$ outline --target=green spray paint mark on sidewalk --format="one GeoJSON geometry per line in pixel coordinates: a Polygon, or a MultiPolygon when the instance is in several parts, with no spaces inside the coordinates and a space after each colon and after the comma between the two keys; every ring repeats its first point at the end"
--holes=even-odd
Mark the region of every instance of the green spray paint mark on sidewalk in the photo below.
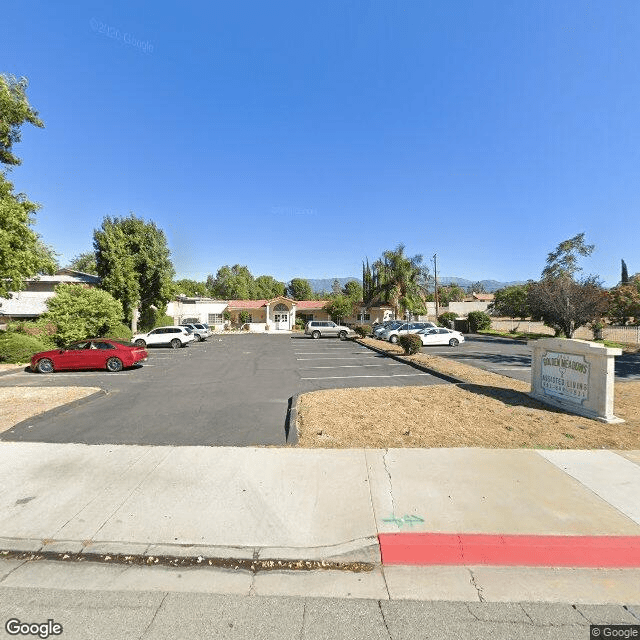
{"type": "Polygon", "coordinates": [[[424,523],[424,519],[422,517],[415,515],[405,515],[399,518],[393,515],[389,518],[382,519],[384,523],[393,523],[397,525],[400,529],[406,525],[412,528],[417,524],[424,523]]]}

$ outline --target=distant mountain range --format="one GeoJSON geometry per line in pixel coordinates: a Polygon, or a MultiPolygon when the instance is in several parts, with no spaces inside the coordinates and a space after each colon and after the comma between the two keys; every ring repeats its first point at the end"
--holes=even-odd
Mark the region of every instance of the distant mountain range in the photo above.
{"type": "MultiPolygon", "coordinates": [[[[340,277],[325,279],[307,279],[314,293],[319,293],[324,291],[328,292],[332,291],[334,280],[338,280],[342,288],[347,282],[355,280],[361,284],[362,282],[360,278],[352,277],[341,278],[340,277]]],[[[515,285],[524,284],[526,281],[515,281],[503,282],[492,280],[481,280],[480,282],[483,286],[485,291],[490,293],[502,288],[515,285]]],[[[447,276],[440,276],[438,280],[439,285],[445,285],[456,284],[465,290],[477,281],[465,279],[466,278],[447,276]]]]}

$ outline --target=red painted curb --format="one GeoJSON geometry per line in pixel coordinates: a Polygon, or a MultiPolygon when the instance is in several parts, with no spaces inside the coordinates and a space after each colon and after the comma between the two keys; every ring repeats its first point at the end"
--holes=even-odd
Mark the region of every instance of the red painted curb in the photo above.
{"type": "Polygon", "coordinates": [[[426,533],[393,533],[378,535],[383,564],[422,565],[502,565],[566,567],[640,567],[640,536],[572,536],[426,533]]]}

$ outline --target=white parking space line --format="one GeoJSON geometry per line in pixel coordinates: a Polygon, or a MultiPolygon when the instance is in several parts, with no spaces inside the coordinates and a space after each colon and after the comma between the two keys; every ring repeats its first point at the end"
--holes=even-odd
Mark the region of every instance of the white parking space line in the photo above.
{"type": "Polygon", "coordinates": [[[428,376],[431,374],[423,373],[419,373],[415,374],[401,374],[379,375],[362,375],[342,376],[320,377],[306,377],[300,379],[302,380],[313,380],[336,379],[363,378],[384,378],[407,377],[424,376],[428,376]]]}
{"type": "Polygon", "coordinates": [[[395,366],[403,366],[404,363],[391,363],[387,364],[372,364],[350,365],[343,365],[321,366],[303,366],[302,368],[303,370],[316,369],[324,369],[347,368],[353,368],[372,367],[395,366]]]}
{"type": "Polygon", "coordinates": [[[367,354],[362,355],[353,357],[332,357],[334,356],[315,358],[297,358],[296,360],[300,361],[317,360],[325,360],[329,359],[336,360],[350,360],[359,359],[363,357],[376,357],[376,355],[372,354],[371,355],[367,354]]]}

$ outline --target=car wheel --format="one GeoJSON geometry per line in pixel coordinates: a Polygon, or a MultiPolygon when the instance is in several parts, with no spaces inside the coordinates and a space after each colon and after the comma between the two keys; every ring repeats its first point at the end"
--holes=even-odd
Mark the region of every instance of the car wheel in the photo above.
{"type": "Polygon", "coordinates": [[[313,339],[317,339],[320,338],[320,332],[316,330],[317,331],[313,331],[312,334],[311,333],[313,339]]]}
{"type": "Polygon", "coordinates": [[[143,339],[139,339],[135,341],[134,345],[138,347],[146,347],[146,344],[144,340],[143,339]]]}
{"type": "Polygon", "coordinates": [[[203,338],[198,334],[194,334],[194,341],[199,342],[203,340],[203,338]]]}
{"type": "Polygon", "coordinates": [[[458,346],[459,342],[458,339],[454,338],[452,338],[449,342],[449,346],[454,347],[458,346]]]}
{"type": "Polygon", "coordinates": [[[398,341],[398,336],[396,335],[392,335],[389,339],[389,340],[392,344],[396,344],[398,341]]]}
{"type": "Polygon", "coordinates": [[[54,370],[53,362],[50,359],[44,358],[38,362],[37,366],[37,370],[41,373],[52,373],[54,370]]]}
{"type": "Polygon", "coordinates": [[[180,340],[176,338],[172,340],[171,339],[170,345],[173,349],[177,349],[181,347],[182,344],[180,340]]]}
{"type": "Polygon", "coordinates": [[[343,340],[347,337],[347,333],[345,331],[341,331],[339,334],[339,338],[342,340],[343,340]]]}
{"type": "Polygon", "coordinates": [[[120,372],[123,368],[123,363],[118,357],[112,357],[107,360],[106,365],[106,369],[110,372],[120,372]]]}

